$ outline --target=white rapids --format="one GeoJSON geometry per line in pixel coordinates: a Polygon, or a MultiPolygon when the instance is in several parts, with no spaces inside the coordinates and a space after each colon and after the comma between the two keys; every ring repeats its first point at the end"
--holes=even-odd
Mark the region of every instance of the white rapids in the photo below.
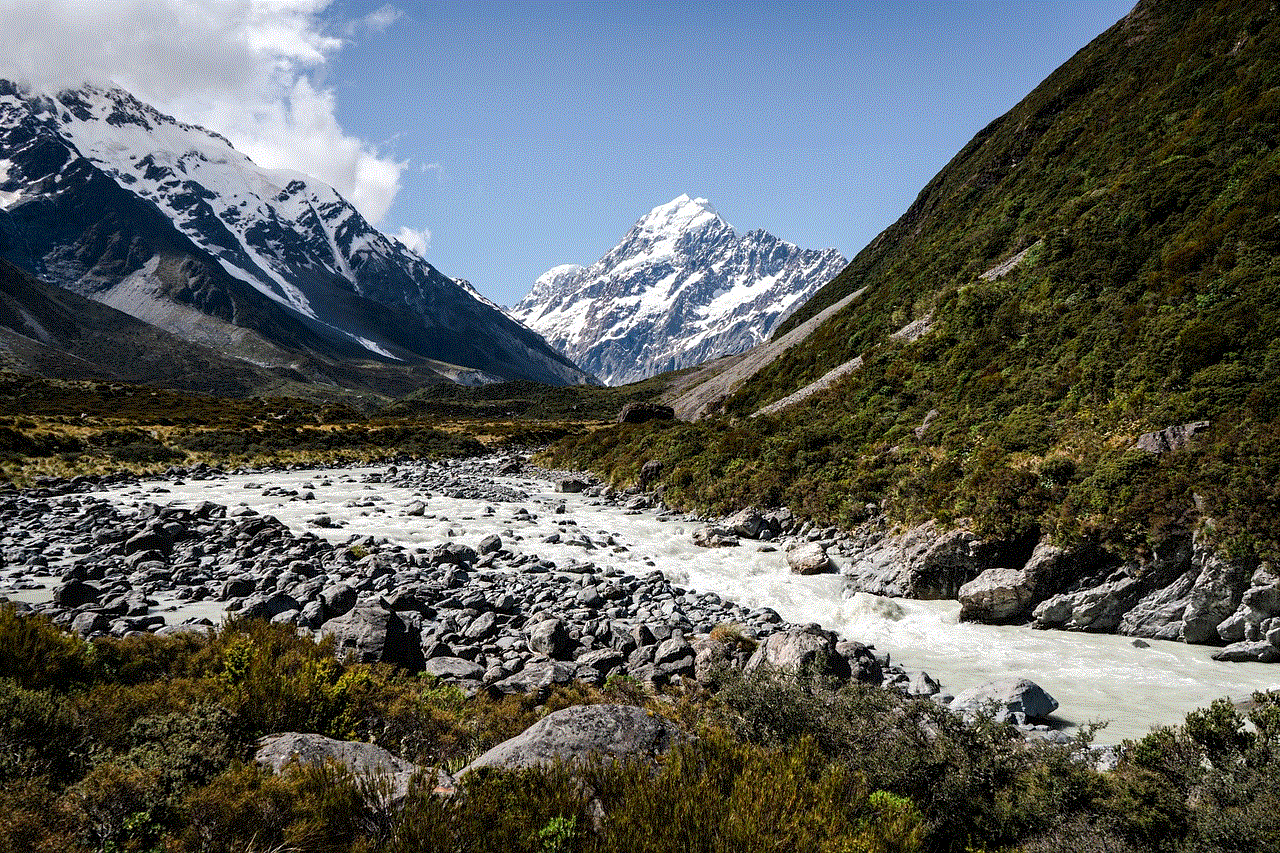
{"type": "MultiPolygon", "coordinates": [[[[1107,722],[1097,739],[1102,744],[1141,736],[1155,726],[1178,724],[1187,712],[1220,697],[1239,699],[1280,684],[1280,669],[1267,664],[1214,662],[1211,647],[1152,640],[1147,648],[1136,647],[1129,637],[959,623],[957,602],[890,599],[859,593],[844,598],[844,578],[837,575],[801,576],[790,574],[781,551],[760,551],[766,543],[746,542],[738,548],[705,549],[693,546],[690,533],[699,523],[674,516],[662,521],[654,511],[628,511],[579,494],[554,493],[550,482],[525,475],[496,478],[496,482],[529,493],[529,501],[516,503],[458,499],[394,485],[361,482],[364,476],[384,468],[263,472],[187,483],[152,482],[99,493],[116,501],[192,504],[207,500],[275,516],[297,533],[309,530],[336,543],[370,535],[415,549],[451,540],[473,545],[490,533],[500,534],[506,547],[556,561],[586,560],[640,575],[659,568],[674,583],[702,592],[710,591],[749,607],[770,606],[790,622],[815,622],[891,654],[895,663],[929,672],[951,693],[1005,675],[1025,676],[1037,682],[1060,702],[1057,718],[1066,725],[1107,722]],[[581,545],[543,542],[553,532],[568,540],[577,532],[609,535],[624,549],[586,551],[581,545]],[[280,490],[314,491],[314,501],[264,494],[280,490]],[[427,504],[424,516],[407,516],[406,507],[419,499],[427,504]],[[317,515],[328,515],[337,527],[324,529],[307,523],[317,515]],[[522,506],[534,516],[528,521],[513,517],[522,506]]],[[[202,601],[197,607],[216,615],[216,604],[202,601]]]]}

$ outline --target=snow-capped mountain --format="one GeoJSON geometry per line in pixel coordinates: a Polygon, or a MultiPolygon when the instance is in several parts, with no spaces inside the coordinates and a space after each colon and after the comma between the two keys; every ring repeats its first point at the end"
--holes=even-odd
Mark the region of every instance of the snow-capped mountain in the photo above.
{"type": "Polygon", "coordinates": [[[683,195],[643,216],[616,247],[591,266],[562,265],[545,272],[511,313],[584,369],[611,385],[634,382],[659,373],[694,365],[715,357],[741,352],[766,339],[772,329],[848,263],[836,250],[804,250],[758,229],[741,235],[718,215],[706,199],[683,195]]]}
{"type": "Polygon", "coordinates": [[[165,116],[119,89],[87,86],[48,97],[0,80],[0,255],[51,283],[90,297],[185,338],[215,347],[257,364],[303,372],[311,379],[342,384],[353,363],[367,364],[370,370],[470,382],[520,378],[555,384],[586,383],[588,376],[465,284],[442,274],[414,252],[375,229],[332,188],[303,174],[259,167],[218,134],[165,116]]]}

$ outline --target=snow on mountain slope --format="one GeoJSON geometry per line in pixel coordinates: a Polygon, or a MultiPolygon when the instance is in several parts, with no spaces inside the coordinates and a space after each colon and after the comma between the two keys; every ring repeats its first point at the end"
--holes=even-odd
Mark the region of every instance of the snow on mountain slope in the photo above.
{"type": "Polygon", "coordinates": [[[691,366],[717,356],[741,352],[766,339],[773,328],[847,264],[836,250],[805,250],[758,230],[739,235],[704,199],[683,195],[643,216],[616,247],[591,266],[561,265],[545,272],[511,313],[584,369],[611,385],[637,381],[661,372],[691,366]]]}
{"type": "MultiPolygon", "coordinates": [[[[51,237],[51,206],[71,207],[83,218],[85,187],[94,184],[99,195],[115,193],[104,179],[160,213],[184,239],[226,273],[278,307],[245,309],[256,297],[242,293],[233,307],[226,305],[227,282],[207,284],[196,305],[192,289],[151,281],[151,295],[161,302],[179,301],[203,311],[218,311],[234,324],[240,317],[284,312],[274,324],[290,326],[294,338],[320,339],[316,346],[337,357],[420,364],[442,362],[462,368],[469,375],[529,379],[556,384],[586,382],[589,378],[543,341],[465,285],[440,273],[407,247],[376,230],[332,188],[297,172],[260,168],[216,133],[165,116],[119,89],[88,86],[51,95],[33,94],[0,80],[0,201],[30,245],[29,257],[13,258],[54,283],[106,301],[109,291],[161,251],[152,231],[138,238],[132,226],[147,213],[116,198],[116,222],[85,222],[86,230],[51,237]],[[86,235],[104,231],[143,244],[113,266],[84,260],[86,235]]],[[[129,305],[142,298],[135,276],[129,305]]],[[[152,305],[148,315],[159,318],[165,311],[152,305]]],[[[159,240],[171,249],[176,237],[159,240]]]]}

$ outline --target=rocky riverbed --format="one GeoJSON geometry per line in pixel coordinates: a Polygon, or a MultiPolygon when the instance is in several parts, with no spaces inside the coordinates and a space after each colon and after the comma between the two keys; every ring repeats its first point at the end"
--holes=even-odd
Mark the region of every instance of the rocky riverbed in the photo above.
{"type": "MultiPolygon", "coordinates": [[[[787,664],[824,655],[835,673],[945,701],[975,685],[1008,676],[1030,676],[1059,698],[1070,720],[1120,719],[1103,740],[1138,734],[1223,694],[1239,696],[1273,683],[1267,667],[1172,661],[1158,642],[1144,659],[1126,641],[1120,661],[1089,645],[1097,637],[958,624],[942,603],[842,596],[843,580],[836,574],[801,575],[832,535],[775,515],[741,547],[702,548],[693,543],[705,520],[666,512],[644,493],[614,493],[573,477],[534,470],[519,460],[494,458],[396,467],[242,472],[182,471],[155,482],[78,480],[0,497],[0,592],[84,634],[199,630],[232,611],[335,635],[345,654],[430,671],[474,691],[535,692],[576,677],[595,683],[620,675],[662,683],[706,676],[717,662],[787,664]],[[1130,690],[1132,707],[1074,690],[1093,668],[1105,692],[1130,690]],[[1147,701],[1144,668],[1167,670],[1157,677],[1168,696],[1147,701]],[[1048,654],[1035,648],[1052,635],[1062,639],[1048,654]]],[[[1021,698],[1006,703],[1014,716],[1021,698]]]]}

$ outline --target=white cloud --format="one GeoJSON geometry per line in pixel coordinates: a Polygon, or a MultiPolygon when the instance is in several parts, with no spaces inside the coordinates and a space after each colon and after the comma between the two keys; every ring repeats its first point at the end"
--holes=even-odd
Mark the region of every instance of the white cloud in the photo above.
{"type": "Polygon", "coordinates": [[[414,229],[402,226],[397,233],[392,236],[407,247],[411,251],[423,257],[431,245],[432,234],[428,229],[414,229]]]}
{"type": "Polygon", "coordinates": [[[437,181],[443,181],[445,177],[445,173],[443,165],[438,162],[423,162],[419,164],[419,171],[426,175],[434,175],[437,181]]]}
{"type": "Polygon", "coordinates": [[[348,37],[354,37],[362,32],[377,33],[385,32],[392,25],[403,17],[402,11],[390,5],[385,5],[359,19],[349,22],[344,29],[344,34],[348,37]]]}
{"type": "MultiPolygon", "coordinates": [[[[4,0],[4,26],[0,28],[0,77],[16,78],[48,91],[89,82],[114,83],[177,118],[214,129],[263,166],[303,171],[333,185],[372,222],[380,223],[398,192],[406,163],[347,133],[337,121],[334,91],[321,84],[327,60],[343,46],[343,39],[330,35],[324,15],[329,0],[4,0]]],[[[356,22],[350,33],[383,31],[401,17],[397,9],[386,5],[356,22]]]]}

